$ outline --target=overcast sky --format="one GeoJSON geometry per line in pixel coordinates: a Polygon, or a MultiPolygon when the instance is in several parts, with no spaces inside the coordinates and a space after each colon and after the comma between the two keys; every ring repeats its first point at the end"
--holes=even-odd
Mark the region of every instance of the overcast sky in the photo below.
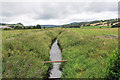
{"type": "Polygon", "coordinates": [[[40,25],[47,24],[53,24],[58,25],[65,24],[73,22],[79,22],[95,20],[113,19],[118,17],[118,2],[2,2],[2,14],[0,20],[0,22],[11,23],[16,23],[20,22],[24,24],[25,25],[31,25],[42,24],[40,25]]]}

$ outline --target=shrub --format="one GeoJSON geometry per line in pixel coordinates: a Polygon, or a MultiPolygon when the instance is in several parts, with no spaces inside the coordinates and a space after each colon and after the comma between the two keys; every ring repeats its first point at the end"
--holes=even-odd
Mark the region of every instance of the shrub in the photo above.
{"type": "Polygon", "coordinates": [[[120,27],[120,23],[117,24],[112,26],[111,28],[113,28],[120,27]]]}
{"type": "Polygon", "coordinates": [[[4,30],[10,30],[10,28],[4,28],[4,30]]]}
{"type": "Polygon", "coordinates": [[[41,29],[41,27],[38,23],[36,26],[36,29],[41,29]]]}
{"type": "Polygon", "coordinates": [[[113,54],[109,59],[107,64],[107,68],[106,68],[105,73],[106,75],[105,76],[106,78],[115,79],[113,80],[120,78],[120,51],[116,50],[115,50],[113,54]]]}

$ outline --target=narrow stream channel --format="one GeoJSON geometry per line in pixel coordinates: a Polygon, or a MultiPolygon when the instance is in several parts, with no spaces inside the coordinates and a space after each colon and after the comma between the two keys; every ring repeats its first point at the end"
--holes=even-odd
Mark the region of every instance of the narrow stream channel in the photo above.
{"type": "MultiPolygon", "coordinates": [[[[61,50],[60,50],[58,45],[57,42],[58,44],[57,39],[52,46],[50,52],[50,57],[51,61],[57,61],[61,60],[61,50]]],[[[61,73],[62,73],[59,68],[59,67],[61,63],[53,63],[53,69],[51,69],[50,73],[50,77],[48,78],[60,78],[61,77],[61,73]]]]}

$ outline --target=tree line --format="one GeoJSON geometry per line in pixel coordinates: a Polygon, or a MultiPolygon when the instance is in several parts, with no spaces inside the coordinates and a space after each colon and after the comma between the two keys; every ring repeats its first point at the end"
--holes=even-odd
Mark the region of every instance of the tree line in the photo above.
{"type": "MultiPolygon", "coordinates": [[[[4,28],[4,30],[8,30],[15,29],[41,29],[41,27],[42,29],[41,25],[37,24],[36,26],[27,26],[29,27],[21,26],[8,26],[12,28],[4,28]]],[[[44,29],[46,28],[44,27],[42,28],[44,29]]]]}

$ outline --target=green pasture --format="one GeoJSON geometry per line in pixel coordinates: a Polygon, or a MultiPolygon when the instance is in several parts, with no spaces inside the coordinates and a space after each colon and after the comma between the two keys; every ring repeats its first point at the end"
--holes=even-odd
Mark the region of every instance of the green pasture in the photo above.
{"type": "MultiPolygon", "coordinates": [[[[117,28],[113,29],[88,29],[72,28],[68,28],[67,30],[62,33],[58,40],[62,50],[62,59],[64,60],[68,60],[68,62],[62,63],[61,67],[62,71],[62,78],[105,78],[107,73],[108,76],[109,74],[110,69],[106,69],[108,68],[108,62],[109,64],[112,62],[108,60],[114,53],[114,55],[118,52],[116,52],[118,49],[118,37],[107,38],[109,37],[102,34],[113,35],[118,35],[118,30],[117,28]],[[98,36],[105,36],[103,37],[96,37],[98,36]]],[[[118,74],[120,75],[120,71],[118,74]]],[[[115,63],[111,63],[113,64],[115,63]]],[[[117,64],[119,64],[118,62],[117,64]]]]}
{"type": "Polygon", "coordinates": [[[44,30],[37,29],[35,30],[12,30],[2,31],[3,34],[1,35],[3,36],[2,43],[2,74],[3,78],[47,78],[48,69],[52,67],[52,65],[50,64],[44,64],[43,61],[47,61],[50,60],[49,55],[50,47],[51,49],[52,40],[58,36],[58,35],[61,31],[60,29],[56,29],[44,30]]]}

